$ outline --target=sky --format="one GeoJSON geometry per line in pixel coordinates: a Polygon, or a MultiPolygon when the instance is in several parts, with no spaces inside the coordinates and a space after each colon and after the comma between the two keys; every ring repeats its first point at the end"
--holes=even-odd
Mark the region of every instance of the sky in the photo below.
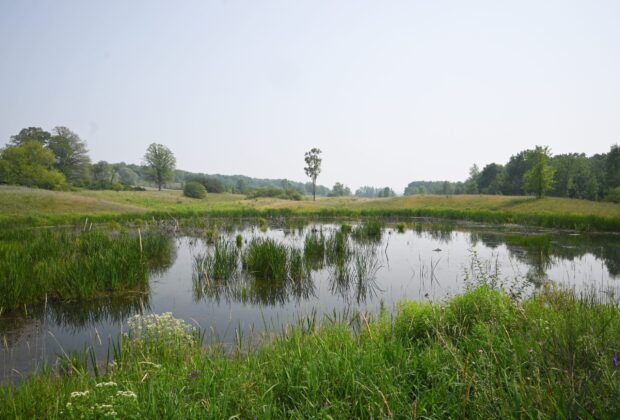
{"type": "Polygon", "coordinates": [[[67,126],[87,141],[92,161],[140,163],[149,143],[167,144],[177,158],[177,168],[192,171],[305,181],[303,153],[314,146],[323,150],[323,167],[317,183],[332,186],[337,180],[355,189],[361,185],[389,186],[400,192],[412,180],[465,180],[472,164],[503,163],[513,154],[536,145],[549,145],[554,154],[573,152],[603,153],[620,140],[620,2],[591,0],[445,1],[284,0],[280,1],[62,1],[0,0],[0,147],[23,127],[67,126]]]}

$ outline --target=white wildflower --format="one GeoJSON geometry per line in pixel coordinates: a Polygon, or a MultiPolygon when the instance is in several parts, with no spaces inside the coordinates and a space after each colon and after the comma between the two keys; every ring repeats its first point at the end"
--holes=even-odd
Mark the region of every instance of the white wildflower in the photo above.
{"type": "Polygon", "coordinates": [[[127,398],[132,398],[136,399],[137,397],[137,396],[134,392],[130,391],[117,391],[116,395],[119,396],[127,398]]]}
{"type": "Polygon", "coordinates": [[[88,390],[86,391],[77,391],[73,392],[70,394],[71,398],[84,397],[89,395],[89,391],[88,390]]]}
{"type": "Polygon", "coordinates": [[[111,382],[107,382],[97,383],[95,386],[99,388],[104,387],[114,387],[118,385],[114,382],[110,381],[111,382]]]}

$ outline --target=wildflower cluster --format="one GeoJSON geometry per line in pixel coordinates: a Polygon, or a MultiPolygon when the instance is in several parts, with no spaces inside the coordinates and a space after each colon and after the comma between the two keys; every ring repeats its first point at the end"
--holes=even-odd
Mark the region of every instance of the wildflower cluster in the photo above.
{"type": "Polygon", "coordinates": [[[160,315],[155,314],[149,315],[136,315],[128,319],[129,335],[135,341],[150,343],[167,346],[175,344],[186,345],[190,345],[194,343],[194,338],[193,333],[195,328],[184,321],[173,317],[171,313],[167,312],[160,315]]]}
{"type": "Polygon", "coordinates": [[[63,413],[72,418],[110,418],[115,417],[130,418],[136,413],[138,397],[133,391],[127,390],[119,390],[116,382],[102,382],[96,384],[94,390],[76,391],[72,392],[68,401],[65,405],[65,409],[63,413]]]}

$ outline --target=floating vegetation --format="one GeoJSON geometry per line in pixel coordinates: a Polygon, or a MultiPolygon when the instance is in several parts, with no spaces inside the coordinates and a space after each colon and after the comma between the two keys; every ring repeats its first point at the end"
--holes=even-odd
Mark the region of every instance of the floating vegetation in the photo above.
{"type": "Polygon", "coordinates": [[[398,233],[404,233],[406,229],[406,227],[405,223],[399,223],[396,225],[396,229],[398,233]]]}

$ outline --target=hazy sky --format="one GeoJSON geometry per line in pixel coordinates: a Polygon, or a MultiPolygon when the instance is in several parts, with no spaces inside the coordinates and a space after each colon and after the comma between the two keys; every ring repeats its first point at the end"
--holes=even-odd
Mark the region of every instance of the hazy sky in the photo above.
{"type": "Polygon", "coordinates": [[[194,171],[304,180],[303,153],[315,145],[324,151],[323,172],[318,182],[330,186],[337,180],[352,186],[389,185],[399,192],[412,180],[462,180],[473,163],[506,162],[510,155],[537,144],[549,145],[554,153],[576,152],[601,153],[620,140],[620,1],[526,1],[338,1],[57,1],[0,0],[0,146],[23,127],[66,125],[87,140],[93,160],[140,162],[148,144],[155,141],[169,146],[176,155],[178,168],[194,171]]]}

